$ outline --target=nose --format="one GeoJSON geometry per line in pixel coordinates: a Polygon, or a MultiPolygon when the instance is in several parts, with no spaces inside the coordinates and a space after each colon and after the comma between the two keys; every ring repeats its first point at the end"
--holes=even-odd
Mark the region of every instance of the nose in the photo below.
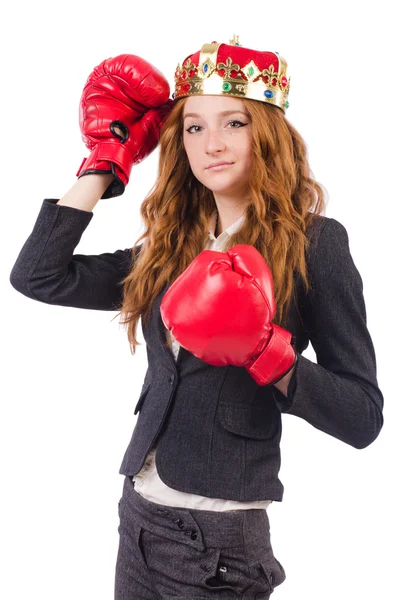
{"type": "Polygon", "coordinates": [[[221,132],[217,129],[207,129],[205,144],[205,150],[207,154],[212,154],[221,151],[225,149],[225,144],[222,138],[221,132]]]}

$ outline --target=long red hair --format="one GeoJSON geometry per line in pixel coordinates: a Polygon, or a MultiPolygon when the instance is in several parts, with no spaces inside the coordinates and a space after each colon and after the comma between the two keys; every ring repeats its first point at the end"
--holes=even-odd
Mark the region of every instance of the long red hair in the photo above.
{"type": "MultiPolygon", "coordinates": [[[[305,142],[280,109],[271,105],[253,100],[242,99],[252,120],[253,153],[250,183],[250,201],[245,208],[245,219],[240,229],[231,236],[224,251],[239,243],[253,245],[262,255],[272,271],[277,311],[273,322],[285,327],[285,321],[294,293],[294,270],[300,275],[306,290],[310,288],[307,273],[305,252],[309,243],[306,231],[315,215],[324,213],[326,204],[323,187],[313,178],[309,167],[305,142]]],[[[128,338],[133,355],[139,343],[136,337],[139,318],[146,322],[154,300],[165,284],[172,284],[202,250],[208,239],[207,221],[216,208],[213,193],[196,179],[191,170],[183,142],[183,110],[186,99],[180,99],[175,104],[162,127],[160,142],[159,173],[156,182],[142,203],[140,213],[146,229],[136,242],[133,249],[143,240],[143,246],[131,270],[123,281],[123,301],[120,313],[122,324],[127,326],[128,338]]]]}

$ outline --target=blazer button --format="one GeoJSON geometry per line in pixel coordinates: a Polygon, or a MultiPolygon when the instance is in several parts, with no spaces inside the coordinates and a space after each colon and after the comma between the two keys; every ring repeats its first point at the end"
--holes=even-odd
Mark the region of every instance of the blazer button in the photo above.
{"type": "Polygon", "coordinates": [[[182,529],[184,528],[184,523],[182,519],[173,519],[173,522],[175,522],[181,530],[182,529]]]}
{"type": "Polygon", "coordinates": [[[165,509],[157,509],[157,513],[158,512],[165,515],[169,514],[169,511],[165,509]]]}
{"type": "Polygon", "coordinates": [[[174,375],[173,373],[169,378],[168,380],[171,385],[173,384],[175,376],[174,375]]]}

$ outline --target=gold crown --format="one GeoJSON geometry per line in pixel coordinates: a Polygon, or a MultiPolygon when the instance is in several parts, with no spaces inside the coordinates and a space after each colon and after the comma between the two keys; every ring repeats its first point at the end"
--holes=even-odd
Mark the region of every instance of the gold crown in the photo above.
{"type": "Polygon", "coordinates": [[[201,50],[189,56],[183,61],[182,66],[178,64],[174,77],[175,83],[175,90],[172,96],[175,100],[185,97],[196,95],[221,95],[252,99],[272,104],[280,108],[284,113],[289,106],[288,97],[290,86],[290,79],[287,75],[287,61],[276,52],[260,51],[243,48],[238,40],[238,36],[234,35],[229,44],[213,42],[202,46],[201,50]]]}

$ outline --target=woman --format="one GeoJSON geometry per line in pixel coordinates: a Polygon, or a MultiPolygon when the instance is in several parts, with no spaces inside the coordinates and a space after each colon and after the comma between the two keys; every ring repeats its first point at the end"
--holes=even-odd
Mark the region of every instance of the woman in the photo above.
{"type": "Polygon", "coordinates": [[[276,53],[242,48],[235,37],[229,44],[206,43],[200,51],[187,57],[175,73],[174,101],[168,100],[169,85],[156,69],[138,57],[126,54],[103,62],[92,72],[82,94],[80,120],[84,140],[91,152],[78,171],[79,180],[61,200],[45,199],[33,230],[18,257],[11,274],[11,285],[28,297],[51,304],[121,312],[133,353],[137,344],[136,327],[141,317],[149,364],[134,414],[140,413],[119,471],[125,476],[123,494],[119,504],[120,542],[116,568],[115,595],[116,600],[167,598],[268,598],[287,575],[272,551],[267,506],[283,498],[283,486],[278,477],[280,465],[281,413],[290,413],[357,449],[374,442],[383,425],[383,397],[377,383],[375,353],[367,326],[362,281],[350,254],[347,232],[339,221],[321,215],[325,207],[321,186],[311,178],[303,139],[286,119],[289,85],[286,62],[276,53]],[[132,166],[150,154],[160,137],[159,178],[140,208],[146,231],[132,248],[92,257],[73,253],[99,199],[123,194],[132,166]],[[302,356],[310,340],[317,355],[317,364],[302,356]]]}

